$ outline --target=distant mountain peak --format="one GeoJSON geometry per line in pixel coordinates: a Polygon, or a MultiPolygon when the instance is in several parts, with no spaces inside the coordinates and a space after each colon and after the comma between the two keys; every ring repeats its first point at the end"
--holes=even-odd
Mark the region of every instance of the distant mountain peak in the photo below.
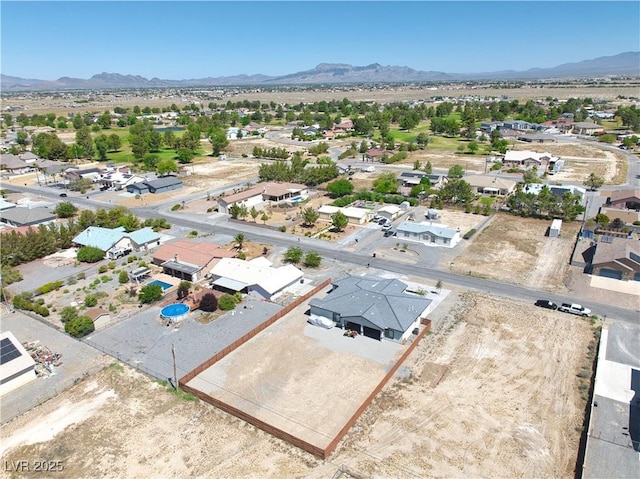
{"type": "Polygon", "coordinates": [[[150,80],[138,75],[103,72],[95,75],[86,80],[64,76],[54,81],[27,79],[0,74],[0,88],[4,91],[91,89],[145,88],[267,85],[371,83],[437,82],[447,81],[540,79],[555,78],[577,78],[611,76],[623,76],[640,77],[640,52],[625,52],[617,55],[601,57],[574,63],[567,63],[551,68],[532,68],[525,71],[506,70],[497,72],[473,73],[447,73],[439,71],[419,71],[406,66],[384,66],[378,63],[374,63],[364,66],[357,66],[341,63],[321,63],[312,69],[277,77],[258,74],[249,75],[245,74],[213,78],[209,77],[185,80],[166,80],[155,77],[150,80]]]}

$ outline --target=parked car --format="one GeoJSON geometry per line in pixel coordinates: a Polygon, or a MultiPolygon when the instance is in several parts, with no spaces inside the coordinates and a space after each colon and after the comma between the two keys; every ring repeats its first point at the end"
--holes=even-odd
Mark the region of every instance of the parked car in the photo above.
{"type": "Polygon", "coordinates": [[[396,231],[394,231],[390,229],[384,230],[383,228],[384,232],[384,235],[385,237],[394,236],[396,235],[396,231]]]}
{"type": "Polygon", "coordinates": [[[574,304],[564,303],[557,309],[560,311],[578,315],[587,317],[591,315],[591,310],[579,304],[574,304]]]}
{"type": "Polygon", "coordinates": [[[391,230],[392,226],[391,224],[385,224],[382,228],[383,231],[387,231],[391,230]]]}
{"type": "Polygon", "coordinates": [[[554,310],[558,310],[558,305],[555,303],[551,301],[542,299],[540,299],[535,302],[536,306],[554,310]]]}
{"type": "Polygon", "coordinates": [[[66,198],[68,196],[67,193],[60,193],[59,196],[60,197],[66,198]]]}

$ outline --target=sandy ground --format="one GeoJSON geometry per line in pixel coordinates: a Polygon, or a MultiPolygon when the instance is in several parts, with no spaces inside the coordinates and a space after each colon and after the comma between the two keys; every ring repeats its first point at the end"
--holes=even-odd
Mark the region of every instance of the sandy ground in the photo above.
{"type": "MultiPolygon", "coordinates": [[[[65,477],[113,477],[328,478],[343,464],[371,478],[438,477],[572,477],[584,404],[578,389],[576,374],[585,362],[585,352],[592,333],[587,321],[513,301],[469,294],[461,296],[440,332],[427,336],[405,363],[408,373],[385,388],[328,461],[321,461],[207,405],[179,399],[154,382],[128,368],[111,367],[1,428],[5,461],[47,459],[64,461],[65,477]]],[[[31,475],[3,472],[2,477],[31,477],[31,475]]]]}
{"type": "Polygon", "coordinates": [[[553,238],[545,236],[551,221],[497,214],[484,230],[472,238],[471,244],[450,263],[450,269],[455,272],[504,281],[557,292],[566,291],[565,283],[569,269],[569,263],[575,240],[580,224],[576,222],[571,223],[563,222],[561,237],[553,238]]]}

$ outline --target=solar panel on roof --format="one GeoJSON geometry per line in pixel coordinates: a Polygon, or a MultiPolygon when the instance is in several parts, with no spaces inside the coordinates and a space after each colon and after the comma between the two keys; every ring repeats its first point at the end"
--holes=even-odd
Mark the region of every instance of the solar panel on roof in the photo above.
{"type": "Polygon", "coordinates": [[[5,364],[21,356],[21,352],[20,352],[9,338],[5,338],[0,341],[0,365],[5,364]]]}

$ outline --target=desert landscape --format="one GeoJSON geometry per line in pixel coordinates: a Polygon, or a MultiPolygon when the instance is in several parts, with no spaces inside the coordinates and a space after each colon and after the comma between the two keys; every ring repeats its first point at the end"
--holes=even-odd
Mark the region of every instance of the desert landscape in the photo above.
{"type": "MultiPolygon", "coordinates": [[[[179,397],[148,377],[117,363],[13,421],[2,428],[4,460],[52,458],[63,460],[65,477],[175,477],[179,476],[276,478],[287,477],[327,478],[345,464],[358,477],[572,477],[586,399],[584,382],[576,375],[589,364],[588,354],[594,333],[590,322],[509,300],[463,292],[433,335],[426,336],[410,356],[393,383],[385,388],[327,461],[320,460],[202,402],[179,397]]],[[[3,477],[31,477],[36,475],[3,472],[3,477]]]]}

